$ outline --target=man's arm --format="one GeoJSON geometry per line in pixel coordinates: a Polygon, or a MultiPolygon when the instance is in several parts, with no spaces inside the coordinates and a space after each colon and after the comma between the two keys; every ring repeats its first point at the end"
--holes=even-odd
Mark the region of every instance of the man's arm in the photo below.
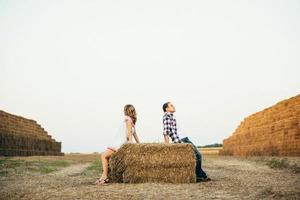
{"type": "Polygon", "coordinates": [[[168,117],[166,116],[164,116],[163,119],[163,124],[164,130],[163,128],[164,141],[165,143],[169,143],[169,139],[170,127],[171,129],[170,125],[170,121],[168,117]]]}

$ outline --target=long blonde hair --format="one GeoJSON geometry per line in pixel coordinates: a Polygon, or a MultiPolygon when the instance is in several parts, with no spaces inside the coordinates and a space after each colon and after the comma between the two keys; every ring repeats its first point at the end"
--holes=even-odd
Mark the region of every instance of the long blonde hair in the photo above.
{"type": "Polygon", "coordinates": [[[127,104],[126,106],[125,104],[124,111],[125,115],[131,117],[135,126],[137,119],[137,114],[135,109],[133,105],[129,104],[127,104]]]}

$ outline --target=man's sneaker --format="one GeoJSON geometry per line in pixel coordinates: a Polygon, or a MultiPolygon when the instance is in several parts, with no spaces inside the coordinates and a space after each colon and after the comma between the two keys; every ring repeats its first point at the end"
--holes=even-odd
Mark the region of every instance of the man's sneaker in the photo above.
{"type": "Polygon", "coordinates": [[[205,182],[210,181],[212,180],[208,177],[204,178],[197,178],[197,182],[205,182]]]}

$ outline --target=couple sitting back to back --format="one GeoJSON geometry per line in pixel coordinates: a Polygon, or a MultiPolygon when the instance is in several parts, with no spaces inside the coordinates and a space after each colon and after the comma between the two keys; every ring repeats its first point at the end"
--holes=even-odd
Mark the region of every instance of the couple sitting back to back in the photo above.
{"type": "MultiPolygon", "coordinates": [[[[94,184],[101,185],[105,185],[109,183],[108,174],[108,169],[109,159],[111,155],[115,153],[122,144],[127,143],[132,143],[134,137],[136,143],[140,143],[135,127],[136,122],[137,120],[137,116],[136,111],[133,105],[128,104],[124,108],[124,112],[125,118],[124,122],[126,126],[126,131],[120,137],[120,141],[117,141],[114,145],[107,148],[101,155],[102,167],[103,171],[101,177],[94,184]]],[[[163,120],[163,134],[165,143],[169,143],[170,137],[173,143],[188,143],[192,145],[194,151],[196,163],[195,173],[196,173],[197,182],[206,181],[210,180],[202,169],[202,158],[200,153],[196,146],[190,141],[188,137],[180,138],[177,132],[177,125],[175,117],[173,114],[175,112],[175,108],[171,102],[166,102],[168,103],[163,104],[163,109],[164,113],[163,120]]]]}

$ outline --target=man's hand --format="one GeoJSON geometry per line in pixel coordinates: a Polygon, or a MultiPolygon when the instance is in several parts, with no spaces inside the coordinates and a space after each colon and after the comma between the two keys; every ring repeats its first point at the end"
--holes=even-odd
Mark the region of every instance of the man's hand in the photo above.
{"type": "Polygon", "coordinates": [[[164,141],[165,143],[169,143],[169,136],[168,135],[164,135],[164,141]]]}

